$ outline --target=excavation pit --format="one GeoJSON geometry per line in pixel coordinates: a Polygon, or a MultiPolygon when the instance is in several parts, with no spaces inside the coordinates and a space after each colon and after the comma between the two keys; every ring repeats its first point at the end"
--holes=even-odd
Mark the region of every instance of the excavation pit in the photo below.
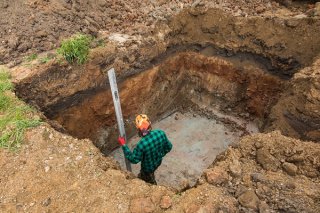
{"type": "MultiPolygon", "coordinates": [[[[166,155],[160,166],[156,171],[155,175],[158,184],[172,187],[179,190],[183,190],[184,188],[194,186],[204,170],[215,160],[216,156],[225,150],[231,144],[237,142],[242,135],[258,132],[258,128],[251,122],[238,118],[218,113],[213,117],[209,118],[205,116],[189,112],[184,114],[177,112],[153,124],[153,129],[161,129],[165,131],[169,139],[173,145],[172,151],[166,155]]],[[[111,153],[110,156],[114,157],[120,164],[123,169],[126,169],[121,147],[111,153]]],[[[128,146],[133,150],[140,138],[134,135],[128,142],[128,146]]],[[[140,171],[140,163],[136,164],[132,164],[132,171],[136,176],[140,171]]]]}
{"type": "MultiPolygon", "coordinates": [[[[176,54],[157,66],[119,82],[120,97],[125,121],[127,134],[130,139],[129,146],[132,150],[139,140],[133,122],[136,114],[146,113],[155,124],[152,128],[164,130],[173,144],[173,150],[164,159],[162,164],[156,173],[156,178],[159,184],[169,186],[181,190],[187,187],[192,187],[205,169],[214,161],[217,155],[225,150],[230,143],[236,143],[241,136],[258,131],[258,126],[277,98],[281,89],[283,80],[279,77],[269,73],[265,68],[264,64],[260,64],[249,55],[243,59],[234,57],[227,60],[221,57],[208,57],[192,52],[176,54]]],[[[112,156],[125,168],[122,150],[118,148],[117,140],[118,132],[116,125],[113,105],[110,89],[107,88],[87,98],[81,103],[63,111],[53,118],[64,127],[74,134],[81,132],[85,133],[82,137],[91,136],[96,145],[107,155],[112,156]]],[[[132,165],[134,174],[138,175],[141,165],[132,165]]]]}
{"type": "MultiPolygon", "coordinates": [[[[121,103],[126,125],[127,136],[132,137],[135,133],[135,128],[132,122],[137,114],[142,113],[148,114],[152,121],[157,121],[165,115],[176,110],[185,111],[190,111],[191,108],[198,107],[202,108],[211,107],[231,115],[245,115],[256,121],[262,127],[270,109],[277,100],[282,89],[284,80],[277,76],[271,74],[260,65],[247,61],[229,61],[220,57],[207,57],[197,53],[188,52],[175,55],[166,60],[161,64],[150,69],[124,79],[118,78],[121,103]]],[[[104,153],[108,154],[118,146],[116,140],[118,133],[116,126],[115,114],[109,84],[105,88],[98,90],[79,101],[75,100],[68,106],[58,110],[54,108],[48,110],[47,116],[63,127],[65,131],[79,138],[90,138],[104,153]]]]}
{"type": "MultiPolygon", "coordinates": [[[[132,149],[138,140],[134,123],[135,116],[140,113],[146,113],[154,123],[153,128],[158,128],[164,130],[173,144],[174,148],[165,158],[156,175],[159,184],[170,186],[180,190],[194,185],[201,174],[215,159],[217,155],[225,150],[229,144],[238,142],[241,136],[262,130],[268,121],[268,116],[271,108],[277,101],[287,81],[280,76],[275,74],[275,69],[269,70],[264,60],[255,61],[256,57],[252,57],[252,54],[242,54],[238,57],[207,56],[202,53],[188,52],[182,52],[173,55],[152,68],[125,78],[118,76],[118,84],[127,137],[131,139],[129,143],[132,149]]],[[[118,133],[114,108],[109,84],[104,83],[103,87],[98,87],[73,96],[67,97],[46,106],[39,104],[51,124],[59,130],[78,138],[90,138],[93,142],[105,155],[112,156],[120,162],[124,162],[122,153],[117,142],[118,133]]],[[[51,86],[64,80],[64,74],[61,70],[61,76],[49,83],[51,86]]],[[[50,96],[39,96],[42,103],[51,103],[50,96]]],[[[133,165],[133,171],[136,175],[139,171],[139,165],[133,165]]],[[[33,80],[37,87],[39,81],[33,80]]],[[[32,103],[34,97],[29,97],[32,103]]],[[[84,82],[76,82],[80,85],[84,82]]],[[[109,81],[104,77],[105,82],[109,81]]]]}

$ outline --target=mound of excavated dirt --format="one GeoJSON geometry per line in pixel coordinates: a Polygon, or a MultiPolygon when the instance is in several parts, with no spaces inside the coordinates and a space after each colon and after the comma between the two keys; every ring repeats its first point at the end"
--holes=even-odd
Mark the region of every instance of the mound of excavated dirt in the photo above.
{"type": "Polygon", "coordinates": [[[253,210],[261,212],[320,212],[319,193],[320,188],[319,179],[319,169],[320,163],[319,159],[320,149],[320,145],[308,142],[301,143],[301,141],[285,137],[277,132],[273,132],[269,134],[257,134],[253,136],[249,136],[242,139],[237,147],[230,148],[223,154],[219,156],[211,168],[208,169],[200,180],[198,186],[183,193],[177,204],[173,206],[172,212],[178,212],[182,209],[186,212],[217,212],[221,210],[224,212],[249,212],[253,210]]]}
{"type": "Polygon", "coordinates": [[[212,166],[206,170],[196,187],[181,193],[177,193],[167,188],[160,186],[151,186],[138,179],[132,179],[132,175],[120,170],[117,164],[109,158],[103,157],[90,141],[74,139],[57,132],[45,125],[30,131],[26,134],[26,141],[20,152],[13,154],[0,149],[0,211],[5,212],[27,211],[31,212],[56,211],[77,212],[81,211],[102,212],[106,209],[111,212],[161,212],[168,208],[170,212],[217,212],[221,210],[225,212],[247,212],[251,209],[266,212],[270,210],[289,212],[320,212],[319,194],[320,186],[319,182],[320,154],[320,145],[314,143],[301,141],[285,137],[276,132],[269,134],[259,134],[243,138],[238,146],[229,148],[225,153],[220,155],[212,166]]]}
{"type": "Polygon", "coordinates": [[[80,32],[97,36],[99,29],[108,34],[114,32],[132,34],[142,34],[148,32],[151,25],[156,21],[177,12],[187,5],[190,5],[191,0],[186,0],[178,2],[174,1],[150,1],[146,0],[140,1],[113,1],[99,0],[95,1],[85,0],[38,0],[16,1],[3,0],[0,4],[0,20],[1,26],[0,37],[1,41],[0,56],[0,63],[10,63],[13,65],[20,62],[23,55],[51,50],[57,48],[61,40],[70,36],[75,33],[80,32]],[[10,61],[15,58],[19,58],[14,64],[10,61]]]}
{"type": "Polygon", "coordinates": [[[132,179],[132,175],[119,170],[119,166],[112,159],[103,157],[96,147],[95,148],[90,140],[78,140],[61,134],[44,125],[30,131],[26,135],[25,143],[19,153],[11,153],[0,149],[0,212],[45,212],[49,211],[60,212],[80,212],[84,211],[97,212],[105,212],[106,209],[111,212],[128,212],[131,200],[147,196],[152,198],[151,209],[160,210],[159,204],[162,196],[167,195],[173,196],[173,192],[161,186],[150,186],[138,179],[132,179]]]}
{"type": "MultiPolygon", "coordinates": [[[[82,32],[88,34],[97,35],[100,30],[104,32],[103,34],[109,35],[112,33],[123,33],[131,35],[142,35],[148,33],[153,30],[156,21],[168,21],[172,15],[176,14],[184,8],[190,6],[197,7],[201,6],[220,8],[237,16],[247,16],[260,14],[264,12],[270,14],[274,13],[277,9],[281,8],[278,3],[268,0],[257,1],[234,0],[221,1],[217,0],[213,1],[201,0],[194,1],[190,0],[171,1],[157,0],[128,1],[100,0],[95,1],[85,0],[38,0],[16,1],[2,0],[0,3],[0,40],[1,44],[0,49],[0,64],[8,63],[13,66],[21,62],[23,56],[50,50],[57,48],[61,40],[70,36],[75,33],[82,32]]],[[[281,13],[285,15],[297,15],[301,11],[294,7],[291,13],[289,10],[281,13]]],[[[301,8],[304,11],[311,8],[301,8]]]]}

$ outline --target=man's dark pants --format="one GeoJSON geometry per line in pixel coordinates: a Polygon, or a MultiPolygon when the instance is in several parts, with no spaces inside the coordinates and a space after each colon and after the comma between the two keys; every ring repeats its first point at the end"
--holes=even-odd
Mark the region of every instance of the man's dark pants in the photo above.
{"type": "Polygon", "coordinates": [[[148,183],[150,183],[156,185],[157,185],[157,181],[156,183],[154,172],[150,173],[144,172],[142,169],[138,175],[138,179],[139,178],[143,180],[148,183]]]}

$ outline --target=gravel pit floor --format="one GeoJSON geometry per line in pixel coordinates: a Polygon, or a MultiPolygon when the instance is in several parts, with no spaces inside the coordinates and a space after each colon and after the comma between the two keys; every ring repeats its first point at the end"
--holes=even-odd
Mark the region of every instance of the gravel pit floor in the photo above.
{"type": "MultiPolygon", "coordinates": [[[[225,120],[232,121],[238,125],[246,126],[244,130],[240,130],[222,122],[217,119],[204,117],[190,112],[183,114],[179,112],[166,117],[158,122],[153,124],[153,129],[161,129],[165,131],[169,139],[173,145],[173,149],[165,156],[161,165],[156,171],[155,175],[158,184],[172,187],[179,190],[183,190],[185,188],[194,186],[204,170],[214,161],[217,155],[225,150],[229,144],[238,141],[242,134],[249,133],[258,132],[258,128],[252,123],[232,116],[219,113],[215,114],[218,118],[222,118],[225,120]]],[[[123,169],[125,169],[124,158],[121,147],[109,154],[118,161],[123,169]]],[[[140,139],[137,135],[129,139],[128,145],[132,151],[140,139]]],[[[140,163],[138,164],[132,164],[132,172],[137,176],[140,170],[140,163]]]]}

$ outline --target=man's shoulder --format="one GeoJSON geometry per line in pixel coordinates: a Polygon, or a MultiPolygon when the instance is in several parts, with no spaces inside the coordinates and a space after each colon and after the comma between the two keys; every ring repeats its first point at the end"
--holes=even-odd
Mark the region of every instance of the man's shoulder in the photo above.
{"type": "Polygon", "coordinates": [[[163,131],[159,129],[154,129],[156,130],[151,130],[149,134],[142,138],[139,143],[141,143],[141,145],[150,143],[151,142],[154,140],[159,140],[157,139],[164,137],[162,136],[166,136],[165,135],[164,131],[163,131]]]}
{"type": "Polygon", "coordinates": [[[149,135],[149,139],[158,139],[166,137],[166,135],[164,131],[159,129],[154,129],[156,130],[152,130],[149,135]]]}
{"type": "Polygon", "coordinates": [[[152,130],[150,133],[154,134],[165,135],[165,132],[164,131],[159,129],[154,129],[156,130],[152,130]]]}

